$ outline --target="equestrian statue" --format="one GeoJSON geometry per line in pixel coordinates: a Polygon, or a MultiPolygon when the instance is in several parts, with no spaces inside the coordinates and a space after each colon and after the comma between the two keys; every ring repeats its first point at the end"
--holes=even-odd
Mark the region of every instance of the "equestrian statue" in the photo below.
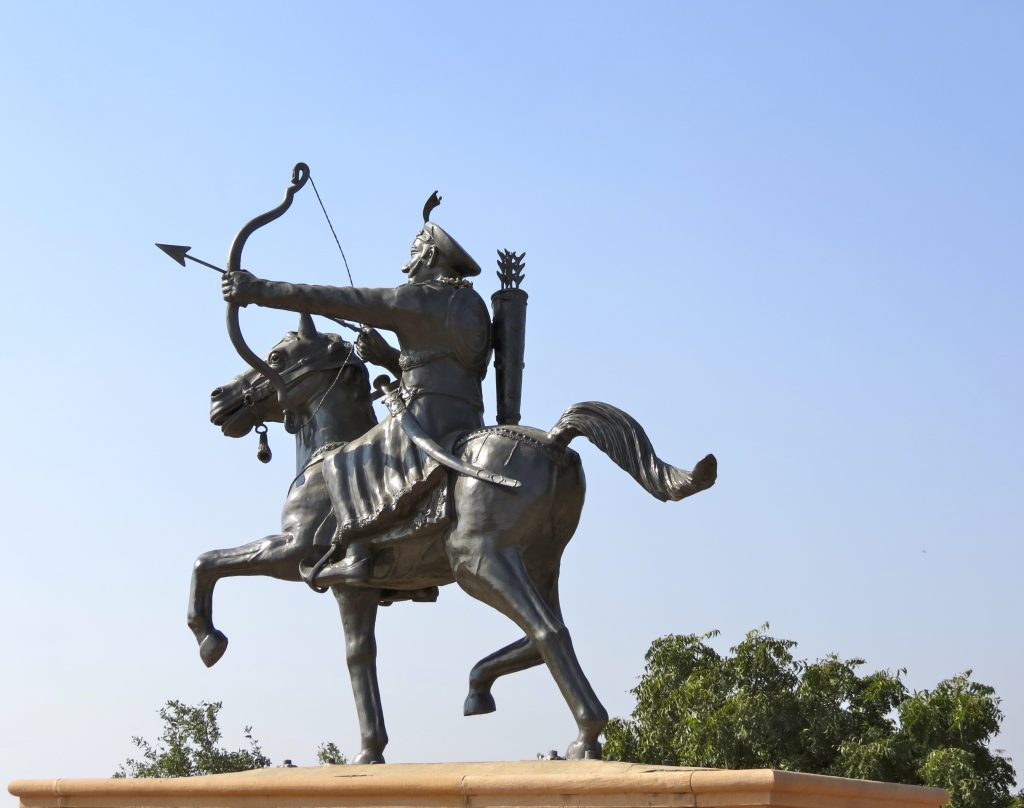
{"type": "MultiPolygon", "coordinates": [[[[383,763],[387,741],[376,671],[375,619],[378,607],[405,600],[433,602],[440,586],[453,583],[514,621],[524,636],[480,660],[470,671],[465,715],[495,711],[491,688],[498,677],[545,663],[576,720],[578,733],[564,755],[570,759],[601,757],[600,735],[609,718],[581,669],[561,613],[557,586],[561,555],[579,523],[586,486],[579,456],[568,444],[584,435],[658,500],[678,500],[713,486],[718,469],[714,455],[706,455],[689,472],[660,461],[640,424],[622,410],[597,401],[571,405],[549,430],[518,425],[525,326],[525,293],[520,288],[524,255],[499,251],[501,290],[492,297],[494,319],[469,279],[480,274],[479,264],[430,215],[441,199],[435,193],[423,208],[423,225],[413,241],[404,284],[391,288],[313,286],[263,280],[241,270],[241,252],[248,235],[283,214],[309,176],[308,167],[298,163],[283,203],[245,225],[232,244],[222,282],[231,339],[251,368],[212,392],[211,421],[231,438],[259,432],[261,459],[269,459],[265,422],[280,422],[295,436],[297,471],[286,496],[280,532],[241,546],[202,553],[194,564],[187,618],[205,665],[215,665],[227,648],[227,638],[213,623],[213,589],[223,577],[261,575],[305,583],[321,593],[330,589],[339,605],[361,737],[356,763],[383,763]],[[298,312],[300,324],[261,359],[249,349],[239,331],[238,308],[250,304],[298,312]],[[498,425],[485,426],[482,383],[493,351],[498,380],[498,425]],[[324,316],[358,331],[354,343],[316,329],[312,315],[324,316]],[[397,378],[379,376],[372,385],[365,361],[384,367],[397,378]],[[389,414],[378,422],[372,407],[373,398],[382,398],[389,414]],[[375,329],[392,331],[401,349],[394,350],[375,329]]],[[[159,245],[183,264],[186,249],[159,245]]]]}

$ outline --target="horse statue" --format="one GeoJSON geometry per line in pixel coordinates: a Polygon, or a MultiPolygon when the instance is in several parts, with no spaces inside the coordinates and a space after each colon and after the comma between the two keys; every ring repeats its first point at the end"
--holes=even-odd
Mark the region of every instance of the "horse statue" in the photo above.
{"type": "MultiPolygon", "coordinates": [[[[496,710],[491,690],[495,679],[545,662],[577,722],[579,736],[567,747],[566,759],[601,757],[599,737],[609,718],[581,669],[560,610],[557,584],[561,557],[578,524],[584,501],[585,481],[579,455],[568,446],[573,438],[584,435],[658,500],[678,500],[712,486],[717,476],[717,459],[707,454],[690,473],[659,460],[642,428],[630,415],[602,402],[587,402],[571,405],[549,431],[517,426],[486,427],[459,437],[451,451],[464,460],[522,482],[514,489],[450,471],[446,481],[402,527],[372,538],[372,571],[368,580],[331,585],[340,610],[346,645],[346,657],[360,726],[361,748],[353,763],[382,763],[387,740],[376,671],[375,623],[378,606],[401,600],[435,600],[438,587],[455,582],[468,594],[501,612],[519,626],[525,636],[478,661],[470,671],[464,714],[483,714],[496,710]]],[[[280,532],[234,548],[214,550],[199,555],[192,574],[188,619],[206,666],[214,665],[226,650],[227,638],[213,623],[213,588],[223,577],[262,575],[299,582],[301,570],[324,556],[337,524],[332,509],[330,480],[321,471],[324,457],[376,424],[367,369],[350,344],[337,335],[318,332],[310,316],[302,315],[298,332],[289,332],[271,351],[266,362],[281,374],[300,422],[295,433],[297,472],[285,499],[280,532]]],[[[211,421],[230,437],[240,437],[285,417],[274,387],[253,369],[212,392],[211,421]]]]}

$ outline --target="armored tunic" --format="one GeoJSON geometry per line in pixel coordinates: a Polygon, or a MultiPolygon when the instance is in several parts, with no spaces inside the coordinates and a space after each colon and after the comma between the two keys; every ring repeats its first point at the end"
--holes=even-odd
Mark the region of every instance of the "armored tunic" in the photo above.
{"type": "MultiPolygon", "coordinates": [[[[490,353],[490,319],[485,303],[473,289],[436,280],[380,289],[298,285],[258,280],[260,305],[358,320],[367,325],[395,332],[400,345],[401,395],[410,412],[429,435],[442,444],[483,425],[483,402],[481,386],[490,353]]],[[[360,438],[325,457],[324,468],[343,539],[381,529],[407,513],[445,474],[443,467],[421,453],[390,415],[360,438]]]]}

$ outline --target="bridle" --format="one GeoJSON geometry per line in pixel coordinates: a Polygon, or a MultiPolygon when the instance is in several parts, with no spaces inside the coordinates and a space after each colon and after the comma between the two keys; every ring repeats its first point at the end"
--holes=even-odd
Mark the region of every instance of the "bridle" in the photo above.
{"type": "MultiPolygon", "coordinates": [[[[311,422],[339,381],[343,372],[353,355],[354,343],[330,341],[324,349],[303,357],[287,368],[277,371],[278,377],[288,391],[310,374],[332,369],[337,366],[337,372],[330,384],[325,390],[316,406],[302,423],[298,424],[293,431],[297,432],[307,426],[311,422]],[[344,346],[347,346],[347,351],[339,364],[334,358],[344,346]]],[[[260,448],[257,455],[262,462],[267,463],[271,458],[266,436],[267,429],[262,416],[259,412],[259,405],[279,391],[279,387],[261,374],[262,379],[243,392],[242,403],[258,420],[255,430],[260,436],[260,448]]]]}

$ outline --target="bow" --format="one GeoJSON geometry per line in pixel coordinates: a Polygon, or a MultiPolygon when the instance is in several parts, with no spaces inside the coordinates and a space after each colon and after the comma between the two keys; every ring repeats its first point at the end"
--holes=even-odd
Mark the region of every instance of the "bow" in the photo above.
{"type": "MultiPolygon", "coordinates": [[[[298,430],[297,416],[291,407],[286,385],[282,377],[261,358],[252,351],[245,341],[240,329],[238,304],[229,303],[227,310],[227,326],[231,341],[239,355],[254,369],[268,379],[277,391],[279,401],[284,412],[284,427],[288,433],[293,434],[298,430]]],[[[227,261],[227,272],[233,272],[241,270],[241,254],[247,239],[258,229],[282,216],[291,206],[295,193],[301,189],[310,178],[309,166],[300,161],[294,167],[290,186],[286,189],[283,201],[276,207],[255,217],[243,226],[235,237],[230,248],[227,261]]]]}

